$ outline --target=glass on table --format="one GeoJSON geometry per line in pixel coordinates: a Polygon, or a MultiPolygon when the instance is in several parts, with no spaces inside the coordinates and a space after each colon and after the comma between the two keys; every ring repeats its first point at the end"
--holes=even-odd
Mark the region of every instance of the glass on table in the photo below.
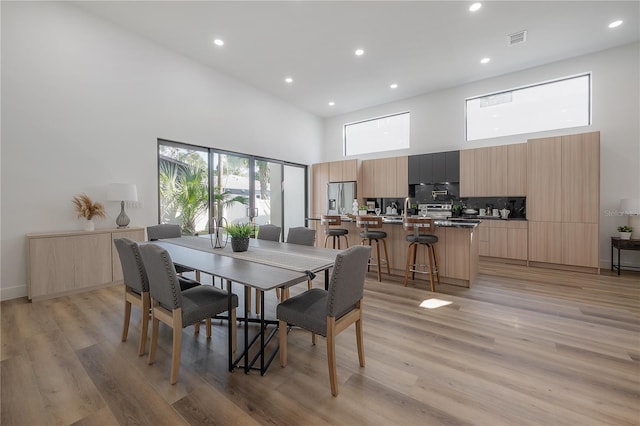
{"type": "Polygon", "coordinates": [[[374,210],[375,214],[378,216],[380,215],[381,211],[382,210],[378,207],[377,206],[374,210]]]}

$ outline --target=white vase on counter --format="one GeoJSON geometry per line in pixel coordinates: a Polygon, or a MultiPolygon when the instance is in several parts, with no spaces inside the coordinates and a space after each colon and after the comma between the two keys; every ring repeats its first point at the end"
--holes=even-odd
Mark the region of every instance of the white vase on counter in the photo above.
{"type": "Polygon", "coordinates": [[[354,215],[358,215],[359,205],[359,204],[357,200],[358,199],[354,199],[352,205],[352,214],[354,215]]]}

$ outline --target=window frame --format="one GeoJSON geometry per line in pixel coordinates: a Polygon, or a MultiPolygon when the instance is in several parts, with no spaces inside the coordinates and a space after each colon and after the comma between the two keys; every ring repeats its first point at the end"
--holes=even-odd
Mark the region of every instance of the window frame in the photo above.
{"type": "Polygon", "coordinates": [[[411,120],[411,112],[408,110],[395,113],[379,116],[347,123],[343,124],[343,156],[347,157],[364,154],[364,155],[390,151],[410,148],[411,120]],[[403,115],[408,115],[407,143],[407,147],[392,147],[394,148],[380,150],[363,152],[359,152],[348,154],[347,149],[347,127],[359,124],[371,122],[398,116],[402,116],[403,115]]]}
{"type": "Polygon", "coordinates": [[[592,111],[593,113],[593,73],[589,71],[544,81],[520,86],[512,88],[465,98],[464,108],[465,114],[465,142],[471,142],[502,137],[509,137],[518,135],[535,133],[569,128],[591,126],[593,122],[592,111]],[[474,139],[469,139],[469,101],[475,100],[491,96],[496,96],[508,94],[512,94],[518,91],[534,87],[538,87],[570,80],[578,79],[578,78],[588,77],[588,92],[587,97],[588,101],[587,110],[587,124],[580,124],[550,129],[550,128],[493,136],[474,139]]]}

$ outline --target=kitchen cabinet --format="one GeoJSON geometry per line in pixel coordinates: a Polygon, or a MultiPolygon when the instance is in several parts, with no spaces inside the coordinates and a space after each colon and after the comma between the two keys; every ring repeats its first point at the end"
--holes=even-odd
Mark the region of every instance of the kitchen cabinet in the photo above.
{"type": "Polygon", "coordinates": [[[362,163],[362,189],[361,198],[405,198],[408,194],[408,156],[395,157],[371,160],[364,160],[362,163]]]}
{"type": "Polygon", "coordinates": [[[312,165],[311,171],[312,201],[311,209],[312,215],[327,214],[327,184],[329,181],[329,163],[318,163],[312,165]]]}
{"type": "Polygon", "coordinates": [[[526,142],[521,144],[515,144],[507,145],[507,182],[506,195],[511,196],[527,196],[527,146],[526,142]]]}
{"type": "Polygon", "coordinates": [[[358,175],[358,160],[354,159],[352,160],[346,160],[330,162],[328,163],[329,169],[329,182],[357,181],[358,175]]]}
{"type": "Polygon", "coordinates": [[[527,260],[528,244],[528,223],[525,221],[484,220],[478,228],[479,248],[479,254],[482,256],[525,261],[527,260]]]}
{"type": "Polygon", "coordinates": [[[112,241],[116,238],[126,237],[139,241],[144,240],[144,228],[128,228],[124,229],[108,229],[92,231],[27,234],[28,298],[36,300],[77,292],[110,284],[122,280],[122,273],[119,267],[119,257],[115,254],[115,248],[112,241]]]}
{"type": "Polygon", "coordinates": [[[460,160],[459,151],[445,152],[410,156],[408,160],[408,183],[412,185],[423,183],[428,184],[432,183],[453,182],[460,182],[460,160]]]}
{"type": "Polygon", "coordinates": [[[471,197],[475,196],[475,149],[469,149],[460,151],[460,172],[460,193],[461,197],[471,197]]]}
{"type": "Polygon", "coordinates": [[[599,269],[599,236],[600,138],[599,131],[581,134],[529,140],[527,144],[527,158],[528,162],[527,175],[527,216],[531,223],[529,235],[529,261],[551,263],[588,268],[596,273],[599,269]]]}
{"type": "Polygon", "coordinates": [[[459,159],[460,191],[462,197],[526,196],[526,167],[527,159],[526,144],[515,144],[459,151],[459,159]]]}

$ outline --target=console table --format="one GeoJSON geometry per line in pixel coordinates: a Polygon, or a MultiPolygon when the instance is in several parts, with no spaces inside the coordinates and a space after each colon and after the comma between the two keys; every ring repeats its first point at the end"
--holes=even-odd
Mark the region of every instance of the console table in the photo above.
{"type": "MultiPolygon", "coordinates": [[[[620,251],[625,250],[640,251],[640,239],[634,239],[624,240],[617,237],[611,237],[611,270],[617,269],[618,276],[621,270],[620,263],[620,251]],[[614,248],[618,249],[617,250],[617,266],[614,262],[614,248]]],[[[628,268],[636,269],[640,267],[635,267],[632,266],[628,268]]]]}

